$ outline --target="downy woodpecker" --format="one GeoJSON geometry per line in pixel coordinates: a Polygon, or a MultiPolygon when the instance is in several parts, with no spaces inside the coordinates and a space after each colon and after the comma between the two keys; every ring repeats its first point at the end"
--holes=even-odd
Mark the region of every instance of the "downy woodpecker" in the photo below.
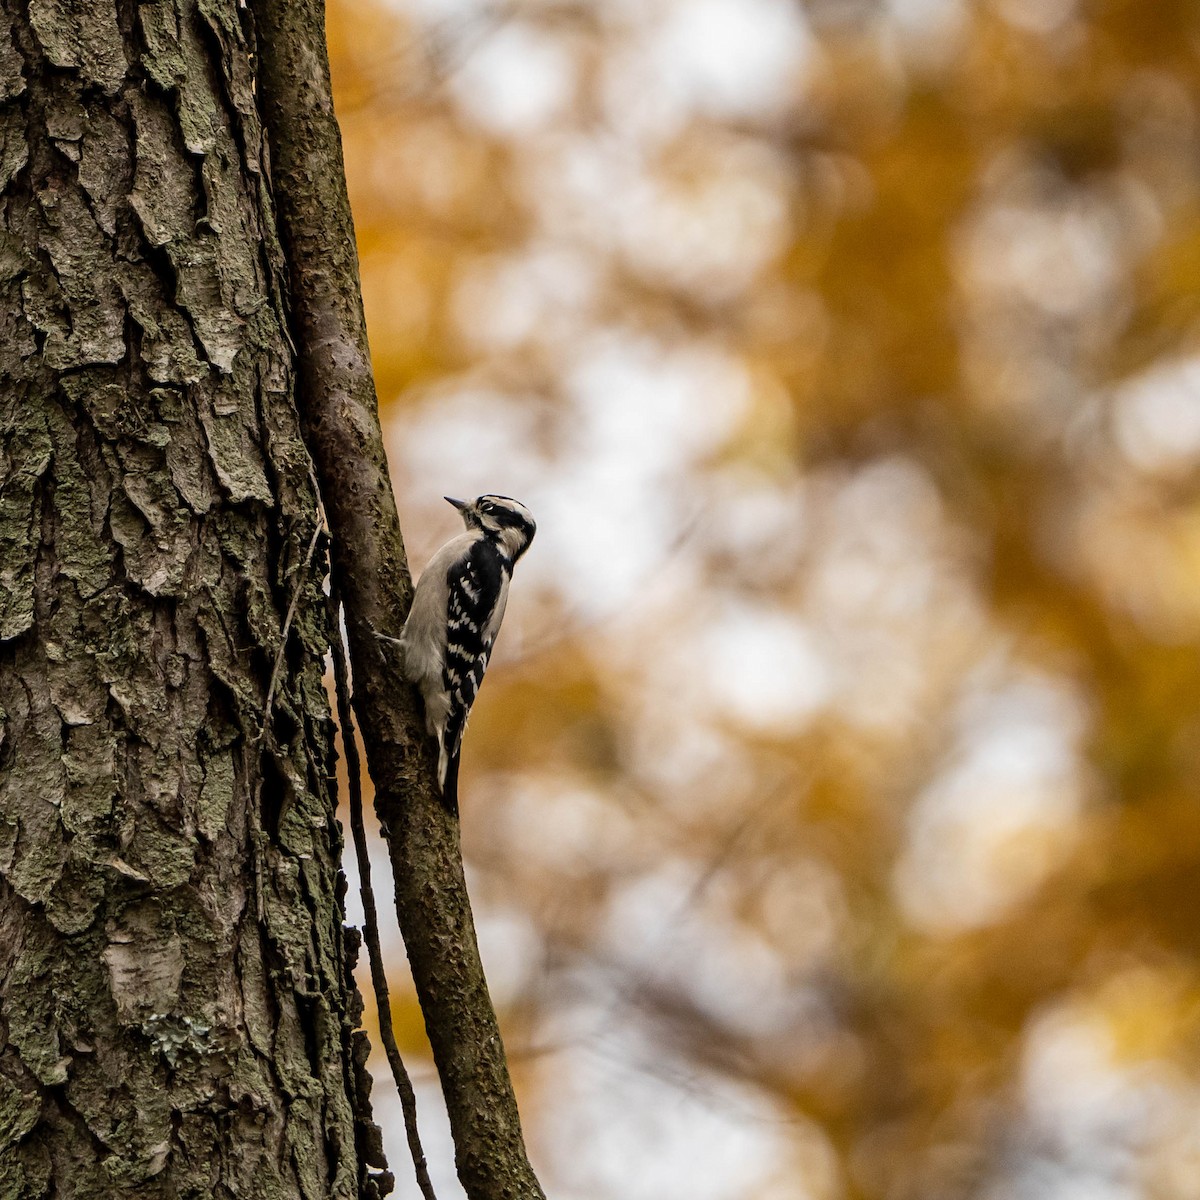
{"type": "Polygon", "coordinates": [[[450,812],[457,815],[457,786],[462,736],[503,618],[513,566],[530,545],[537,527],[526,506],[508,497],[484,494],[472,502],[445,497],[462,515],[467,530],[440,547],[420,576],[401,639],[406,679],[418,686],[424,699],[427,732],[437,739],[439,750],[437,774],[443,800],[450,812]]]}

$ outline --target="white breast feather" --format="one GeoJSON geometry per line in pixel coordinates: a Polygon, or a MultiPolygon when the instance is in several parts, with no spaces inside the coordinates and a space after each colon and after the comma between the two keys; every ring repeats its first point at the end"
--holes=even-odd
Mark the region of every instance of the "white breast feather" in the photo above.
{"type": "Polygon", "coordinates": [[[412,606],[403,632],[405,676],[421,690],[425,702],[427,729],[440,739],[449,711],[449,706],[442,683],[444,665],[443,644],[447,622],[449,593],[447,577],[450,566],[464,556],[471,545],[483,535],[478,531],[468,531],[449,541],[430,559],[417,583],[412,606]]]}

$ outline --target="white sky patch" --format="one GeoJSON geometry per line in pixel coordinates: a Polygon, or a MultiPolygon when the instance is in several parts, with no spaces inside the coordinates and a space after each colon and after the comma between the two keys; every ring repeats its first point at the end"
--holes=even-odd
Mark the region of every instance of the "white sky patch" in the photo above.
{"type": "Polygon", "coordinates": [[[987,1188],[981,1195],[981,1200],[1147,1200],[1147,1194],[1136,1183],[1105,1178],[1096,1164],[1053,1162],[1040,1157],[1014,1163],[1005,1172],[1002,1180],[987,1188]]]}
{"type": "Polygon", "coordinates": [[[803,620],[784,609],[771,609],[749,603],[733,602],[709,625],[700,642],[688,651],[701,657],[708,695],[714,706],[747,725],[781,735],[793,733],[805,725],[831,696],[830,668],[813,633],[803,620]]]}
{"type": "MultiPolygon", "coordinates": [[[[1026,1029],[1020,1079],[1024,1119],[1013,1142],[1023,1153],[1009,1156],[1008,1170],[983,1195],[985,1200],[1136,1200],[1147,1194],[1144,1151],[1170,1124],[1187,1100],[1175,1069],[1155,1059],[1133,1059],[1123,1054],[1101,1003],[1083,997],[1065,999],[1037,1013],[1026,1029]]],[[[1168,1188],[1162,1195],[1192,1195],[1194,1167],[1188,1185],[1177,1192],[1168,1188]]]]}
{"type": "Polygon", "coordinates": [[[565,444],[559,448],[554,477],[543,485],[551,520],[538,520],[545,562],[554,566],[547,578],[563,592],[571,606],[587,618],[613,613],[638,603],[638,593],[676,550],[686,530],[684,478],[687,469],[723,444],[746,407],[750,382],[737,360],[705,346],[666,348],[650,340],[616,332],[596,339],[582,354],[563,382],[570,408],[562,416],[565,444]]]}
{"type": "Polygon", "coordinates": [[[505,843],[526,860],[533,860],[558,876],[627,869],[644,849],[645,838],[628,810],[607,793],[588,788],[569,775],[553,776],[541,772],[512,777],[506,790],[506,802],[498,808],[504,822],[505,843]]]}
{"type": "Polygon", "coordinates": [[[1008,22],[1029,32],[1045,35],[1053,32],[1073,17],[1078,10],[1078,0],[992,0],[991,6],[1008,22]]]}
{"type": "Polygon", "coordinates": [[[798,6],[785,0],[687,0],[677,5],[660,35],[658,49],[662,69],[679,71],[677,86],[688,93],[694,104],[709,114],[724,117],[746,117],[775,108],[790,100],[797,73],[812,51],[812,40],[798,6]]]}
{"type": "Polygon", "coordinates": [[[494,0],[390,0],[391,7],[415,21],[436,25],[456,25],[476,19],[481,19],[491,6],[494,0]]]}
{"type": "Polygon", "coordinates": [[[739,360],[701,342],[672,348],[625,331],[615,331],[597,338],[584,352],[566,377],[566,389],[574,404],[573,428],[578,430],[578,448],[590,457],[620,458],[628,470],[639,475],[668,475],[716,450],[732,432],[748,407],[750,381],[739,360]]]}
{"type": "MultiPolygon", "coordinates": [[[[394,412],[384,425],[384,439],[405,532],[406,548],[415,578],[438,547],[462,530],[461,518],[441,499],[447,495],[470,499],[485,493],[511,495],[528,505],[539,525],[538,538],[519,566],[523,579],[552,577],[557,568],[553,554],[544,553],[544,522],[552,531],[558,522],[548,482],[554,476],[538,443],[538,406],[521,397],[463,381],[459,387],[445,386],[432,390],[422,404],[394,412]]],[[[514,646],[523,589],[514,589],[506,622],[505,645],[514,646]]]]}
{"type": "Polygon", "coordinates": [[[569,107],[576,87],[576,61],[566,45],[529,24],[510,20],[502,24],[468,55],[464,64],[451,76],[450,87],[460,108],[477,124],[491,133],[515,138],[526,137],[545,127],[569,107]]]}
{"type": "Polygon", "coordinates": [[[686,820],[720,819],[761,799],[755,761],[743,742],[713,722],[707,695],[699,697],[691,684],[681,687],[675,668],[684,639],[680,634],[670,646],[639,652],[637,666],[643,672],[637,700],[627,708],[625,738],[634,772],[647,788],[654,790],[659,807],[686,820]]]}
{"type": "Polygon", "coordinates": [[[543,236],[562,243],[585,246],[595,253],[608,255],[619,242],[619,229],[632,192],[643,187],[647,165],[627,142],[602,131],[551,132],[540,141],[538,157],[530,162],[522,178],[526,202],[534,213],[543,236]]]}
{"type": "Polygon", "coordinates": [[[781,1122],[779,1113],[755,1092],[714,1076],[687,1075],[665,1062],[661,1046],[635,1029],[623,1026],[562,1052],[552,1064],[555,1102],[541,1114],[541,1143],[536,1149],[551,1165],[555,1194],[566,1200],[740,1200],[749,1194],[771,1200],[815,1200],[816,1194],[795,1169],[795,1125],[781,1122]]]}
{"type": "Polygon", "coordinates": [[[567,245],[542,242],[511,256],[491,256],[474,264],[464,275],[455,292],[455,309],[458,326],[468,340],[492,350],[507,349],[535,337],[547,343],[560,343],[577,332],[596,297],[599,280],[596,260],[567,245]]]}
{"type": "Polygon", "coordinates": [[[786,244],[790,230],[788,165],[773,149],[747,138],[729,137],[723,145],[708,149],[703,159],[662,170],[625,140],[600,130],[549,136],[526,165],[523,188],[545,237],[588,247],[598,256],[616,256],[645,278],[692,290],[705,299],[725,299],[749,285],[786,244]]]}
{"type": "Polygon", "coordinates": [[[1021,1074],[1023,1104],[1034,1125],[1068,1148],[1099,1146],[1130,1133],[1144,1106],[1139,1104],[1130,1071],[1119,1066],[1113,1034],[1100,1013],[1090,1014],[1069,1003],[1064,1003],[1038,1016],[1026,1035],[1021,1074]]]}
{"type": "Polygon", "coordinates": [[[1065,203],[1040,205],[1001,203],[984,210],[968,231],[965,269],[974,289],[985,294],[1008,295],[1054,316],[1079,317],[1110,301],[1123,265],[1112,213],[1083,197],[1075,197],[1065,203]]]}
{"type": "Polygon", "coordinates": [[[527,911],[508,906],[492,904],[482,905],[475,918],[479,946],[487,977],[489,990],[498,1008],[502,1008],[525,994],[530,974],[535,970],[543,955],[543,943],[537,928],[527,911]]]}
{"type": "Polygon", "coordinates": [[[936,36],[947,28],[960,26],[964,19],[964,0],[886,0],[886,8],[889,18],[907,33],[914,36],[936,36]]]}
{"type": "Polygon", "coordinates": [[[715,156],[719,168],[686,185],[656,177],[646,177],[639,187],[626,194],[621,244],[633,265],[644,273],[719,299],[746,288],[763,267],[784,249],[789,231],[785,187],[773,157],[747,145],[729,147],[724,154],[715,156]]]}
{"type": "Polygon", "coordinates": [[[603,938],[613,959],[621,965],[622,975],[655,989],[677,990],[726,1026],[752,1036],[762,1036],[788,1029],[796,1018],[801,998],[787,968],[791,967],[759,931],[735,916],[738,898],[720,873],[708,877],[709,864],[675,859],[659,863],[654,870],[625,884],[612,895],[603,938]]]}
{"type": "Polygon", "coordinates": [[[819,560],[813,568],[809,602],[824,620],[836,627],[877,625],[896,620],[906,622],[926,608],[936,592],[939,544],[945,536],[944,512],[936,489],[922,468],[900,457],[868,463],[839,483],[829,501],[819,560]]]}
{"type": "Polygon", "coordinates": [[[703,533],[706,545],[715,552],[744,559],[747,571],[753,573],[752,584],[758,587],[794,578],[799,569],[799,560],[810,532],[807,494],[798,474],[789,473],[781,478],[736,466],[707,474],[696,484],[704,493],[703,533]]]}
{"type": "Polygon", "coordinates": [[[1071,845],[1084,800],[1079,745],[1084,723],[1078,701],[1066,687],[1047,677],[1028,674],[970,695],[960,708],[957,745],[943,769],[922,794],[909,815],[908,838],[894,875],[900,906],[914,924],[930,933],[951,933],[990,923],[1037,887],[1071,845]]]}
{"type": "Polygon", "coordinates": [[[938,67],[946,63],[960,50],[968,19],[965,0],[886,0],[886,9],[890,30],[895,36],[907,59],[919,65],[938,67]]]}
{"type": "Polygon", "coordinates": [[[835,480],[828,500],[826,568],[835,573],[832,579],[818,579],[814,584],[814,593],[835,610],[864,607],[877,611],[906,612],[921,604],[921,596],[904,597],[903,573],[916,563],[922,579],[931,569],[927,561],[934,557],[937,542],[945,535],[944,510],[936,487],[922,467],[906,458],[897,456],[874,460],[835,480]]]}
{"type": "Polygon", "coordinates": [[[677,523],[666,505],[652,495],[653,489],[626,470],[620,462],[601,460],[571,468],[569,474],[553,482],[547,490],[552,496],[545,521],[539,516],[539,541],[547,571],[539,571],[542,582],[555,587],[582,621],[589,621],[613,615],[639,602],[639,592],[670,552],[677,534],[677,523]]]}
{"type": "Polygon", "coordinates": [[[523,500],[531,482],[545,473],[545,465],[536,447],[537,411],[527,400],[492,389],[466,383],[458,388],[437,389],[418,410],[405,412],[403,421],[389,422],[385,430],[387,453],[396,475],[405,482],[405,493],[426,498],[432,507],[445,494],[470,498],[486,492],[513,495],[523,500]]]}
{"type": "Polygon", "coordinates": [[[751,119],[780,109],[795,98],[813,54],[814,42],[800,7],[785,0],[677,0],[642,18],[644,24],[623,53],[617,51],[607,64],[603,85],[607,109],[614,127],[641,140],[666,141],[696,115],[725,119],[751,119]]]}
{"type": "Polygon", "coordinates": [[[1135,469],[1148,472],[1175,471],[1193,468],[1200,455],[1200,355],[1157,366],[1125,383],[1114,395],[1113,411],[1117,444],[1135,469]]]}
{"type": "Polygon", "coordinates": [[[918,733],[914,725],[947,674],[958,673],[984,625],[979,598],[971,585],[960,534],[948,520],[936,487],[920,466],[898,455],[813,477],[808,482],[811,563],[804,574],[803,611],[829,664],[833,693],[830,704],[846,721],[863,728],[918,733]]]}

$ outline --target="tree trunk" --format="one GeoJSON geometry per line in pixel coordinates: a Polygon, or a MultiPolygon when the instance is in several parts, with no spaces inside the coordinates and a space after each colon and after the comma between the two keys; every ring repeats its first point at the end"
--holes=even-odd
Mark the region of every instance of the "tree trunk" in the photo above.
{"type": "Polygon", "coordinates": [[[321,680],[326,628],[316,501],[293,398],[293,367],[244,7],[235,0],[7,0],[0,49],[0,663],[0,1198],[83,1196],[351,1197],[375,1191],[362,1162],[379,1164],[377,1132],[363,1119],[362,1043],[353,1040],[359,1014],[342,924],[329,711],[321,680]]]}

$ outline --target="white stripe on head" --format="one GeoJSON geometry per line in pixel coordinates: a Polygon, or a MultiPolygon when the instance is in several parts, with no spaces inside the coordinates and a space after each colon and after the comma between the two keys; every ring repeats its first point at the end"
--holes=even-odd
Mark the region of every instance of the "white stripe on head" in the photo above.
{"type": "Polygon", "coordinates": [[[494,539],[508,558],[514,562],[528,547],[536,532],[536,523],[527,507],[511,497],[486,494],[477,498],[473,507],[480,526],[488,536],[494,539]]]}

